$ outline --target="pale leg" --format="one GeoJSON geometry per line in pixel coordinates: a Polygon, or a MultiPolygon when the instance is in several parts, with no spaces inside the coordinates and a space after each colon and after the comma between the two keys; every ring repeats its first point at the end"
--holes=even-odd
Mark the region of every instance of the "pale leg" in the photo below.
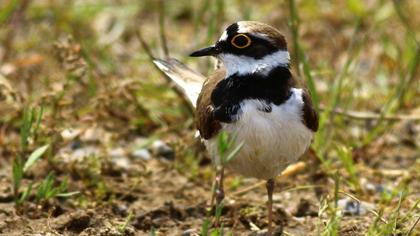
{"type": "Polygon", "coordinates": [[[272,212],[272,205],[273,193],[275,185],[275,181],[274,179],[270,179],[266,181],[266,186],[268,197],[267,207],[268,213],[268,235],[271,236],[273,231],[272,224],[273,217],[272,212]]]}

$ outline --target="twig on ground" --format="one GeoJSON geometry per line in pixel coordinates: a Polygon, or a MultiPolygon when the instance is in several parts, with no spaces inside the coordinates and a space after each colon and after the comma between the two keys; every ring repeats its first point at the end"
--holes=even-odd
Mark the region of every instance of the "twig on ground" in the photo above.
{"type": "Polygon", "coordinates": [[[418,218],[417,216],[417,219],[414,223],[410,228],[410,229],[406,235],[406,236],[410,236],[414,230],[414,229],[418,223],[420,219],[420,215],[418,218]]]}
{"type": "MultiPolygon", "coordinates": [[[[339,115],[359,120],[378,120],[380,119],[390,121],[408,120],[412,120],[417,121],[415,120],[420,120],[420,115],[410,114],[412,115],[396,115],[398,114],[390,115],[383,115],[376,113],[360,111],[345,111],[339,108],[337,108],[331,111],[331,112],[337,115],[339,115]]],[[[320,111],[325,111],[326,107],[320,107],[320,111]]]]}
{"type": "MultiPolygon", "coordinates": [[[[298,162],[294,164],[287,167],[278,178],[284,179],[297,173],[306,167],[306,164],[303,162],[298,162]]],[[[255,184],[251,186],[241,189],[232,193],[231,195],[234,196],[240,196],[248,192],[258,188],[265,185],[266,183],[266,181],[260,181],[255,184]]]]}
{"type": "Polygon", "coordinates": [[[415,55],[411,62],[409,64],[406,75],[402,78],[401,89],[399,89],[397,94],[399,99],[401,99],[400,106],[405,99],[400,98],[404,98],[407,91],[418,77],[415,75],[419,72],[420,56],[420,41],[417,39],[415,31],[411,26],[408,20],[410,18],[404,14],[405,12],[401,5],[401,1],[393,0],[394,8],[400,21],[403,25],[407,33],[412,39],[416,45],[414,56],[415,55]]]}
{"type": "Polygon", "coordinates": [[[160,39],[161,43],[165,58],[169,58],[169,52],[167,44],[166,36],[165,23],[165,7],[164,2],[163,0],[159,0],[158,5],[159,3],[159,31],[160,39]]]}
{"type": "Polygon", "coordinates": [[[156,58],[153,54],[147,42],[143,38],[141,33],[141,29],[140,29],[136,31],[136,35],[142,47],[149,58],[149,61],[153,66],[158,71],[162,74],[170,86],[173,90],[181,99],[183,104],[187,107],[189,112],[192,114],[194,113],[192,105],[190,103],[187,98],[184,94],[177,86],[173,86],[173,84],[171,80],[156,66],[153,62],[156,58]]]}
{"type": "Polygon", "coordinates": [[[150,62],[154,65],[153,61],[155,58],[155,57],[152,52],[148,44],[144,39],[141,32],[141,29],[137,29],[139,30],[136,30],[136,35],[142,47],[149,58],[150,62]]]}
{"type": "MultiPolygon", "coordinates": [[[[351,194],[340,190],[340,191],[337,192],[344,195],[345,195],[356,201],[357,201],[360,205],[361,201],[353,195],[351,194]]],[[[367,209],[367,210],[380,219],[383,223],[388,224],[388,222],[375,211],[372,209],[367,209]]]]}

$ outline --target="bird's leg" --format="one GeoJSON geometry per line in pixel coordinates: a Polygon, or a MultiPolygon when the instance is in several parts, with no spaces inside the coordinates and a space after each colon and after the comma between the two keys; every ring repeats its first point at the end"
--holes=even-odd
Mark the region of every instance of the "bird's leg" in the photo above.
{"type": "MultiPolygon", "coordinates": [[[[221,191],[219,191],[221,181],[220,181],[223,169],[224,168],[217,168],[216,173],[216,175],[212,185],[212,193],[211,197],[210,206],[212,207],[214,206],[214,202],[216,198],[217,193],[221,191]]],[[[222,187],[222,193],[223,191],[223,185],[222,187]]]]}
{"type": "MultiPolygon", "coordinates": [[[[221,204],[224,198],[224,187],[223,183],[224,179],[224,167],[222,166],[219,170],[216,179],[216,189],[215,193],[216,201],[216,212],[221,206],[221,204]]],[[[216,216],[215,222],[215,226],[218,227],[219,223],[219,220],[220,216],[216,216]]]]}
{"type": "Polygon", "coordinates": [[[266,186],[268,197],[267,207],[268,213],[268,235],[271,236],[273,231],[272,226],[272,217],[273,219],[272,210],[272,205],[273,193],[275,185],[275,181],[274,179],[270,179],[266,181],[266,186]]]}

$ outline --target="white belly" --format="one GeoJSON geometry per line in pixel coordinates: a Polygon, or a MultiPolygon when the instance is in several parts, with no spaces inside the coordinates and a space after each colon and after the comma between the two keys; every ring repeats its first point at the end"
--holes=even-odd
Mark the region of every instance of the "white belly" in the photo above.
{"type": "MultiPolygon", "coordinates": [[[[302,109],[303,105],[302,94],[302,90],[293,88],[291,97],[284,103],[278,106],[272,104],[272,112],[265,112],[258,110],[264,105],[258,100],[246,100],[241,103],[241,111],[239,120],[232,123],[224,123],[222,130],[228,133],[232,136],[236,136],[236,144],[243,142],[243,146],[238,155],[227,164],[228,167],[245,176],[254,177],[262,179],[269,179],[277,176],[291,163],[296,161],[308,148],[312,140],[313,132],[304,125],[302,119],[302,109]]],[[[217,136],[207,141],[206,146],[214,158],[215,164],[220,164],[220,159],[217,154],[217,136]]]]}

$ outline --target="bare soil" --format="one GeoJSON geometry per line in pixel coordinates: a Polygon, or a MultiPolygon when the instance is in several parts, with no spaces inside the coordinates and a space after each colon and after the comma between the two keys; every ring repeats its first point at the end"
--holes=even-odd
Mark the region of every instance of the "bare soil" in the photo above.
{"type": "MultiPolygon", "coordinates": [[[[211,217],[212,213],[209,209],[212,180],[204,175],[212,168],[209,160],[204,157],[199,166],[201,170],[196,177],[182,172],[182,168],[175,168],[178,157],[172,159],[153,155],[151,159],[141,160],[121,155],[118,160],[126,160],[129,164],[120,166],[107,157],[102,160],[100,183],[104,183],[103,189],[96,184],[95,192],[86,186],[90,184],[79,172],[81,167],[74,167],[55,165],[57,173],[68,173],[70,168],[77,172],[72,173],[69,189],[83,189],[82,193],[76,197],[51,199],[40,203],[26,202],[20,209],[15,208],[10,179],[10,164],[3,162],[0,174],[0,234],[6,235],[149,235],[153,228],[158,235],[195,235],[199,233],[206,217],[211,217]],[[127,226],[121,231],[121,226],[128,220],[127,226]]],[[[278,231],[291,235],[319,235],[328,219],[319,214],[322,199],[332,194],[334,184],[331,178],[323,172],[316,157],[309,152],[302,160],[304,167],[292,175],[277,181],[274,199],[274,221],[278,231]]],[[[389,134],[366,149],[353,151],[360,171],[359,176],[365,180],[365,186],[369,184],[390,189],[382,190],[365,188],[365,192],[370,190],[370,197],[362,200],[374,203],[382,191],[392,191],[393,181],[399,181],[406,176],[411,166],[415,165],[419,154],[413,144],[419,140],[419,132],[407,138],[399,132],[395,134],[389,134]],[[400,140],[402,135],[406,141],[400,140]]],[[[228,172],[226,182],[227,188],[222,220],[226,232],[231,232],[235,235],[264,235],[258,232],[266,227],[267,223],[265,206],[266,200],[264,185],[258,185],[259,180],[240,178],[240,186],[236,188],[234,182],[239,180],[235,173],[228,172]]],[[[340,235],[365,235],[375,216],[368,212],[362,214],[344,215],[340,223],[340,235]]],[[[413,178],[407,180],[411,189],[420,189],[417,172],[413,178]]],[[[42,167],[29,173],[27,180],[43,174],[42,167]]],[[[408,197],[408,202],[419,200],[419,191],[408,197]]],[[[49,165],[45,160],[37,166],[49,165]]],[[[93,146],[100,147],[102,143],[98,142],[93,146]]],[[[83,144],[73,150],[83,149],[83,144]]],[[[402,124],[397,127],[414,125],[402,124]]],[[[407,208],[410,204],[402,206],[407,208]]]]}

